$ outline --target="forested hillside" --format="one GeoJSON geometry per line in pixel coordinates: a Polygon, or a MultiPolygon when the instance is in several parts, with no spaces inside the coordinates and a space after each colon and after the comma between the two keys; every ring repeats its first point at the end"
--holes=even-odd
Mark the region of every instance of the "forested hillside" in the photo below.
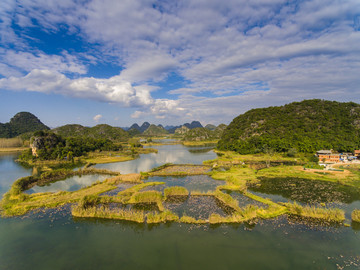
{"type": "Polygon", "coordinates": [[[0,123],[0,138],[12,138],[17,136],[28,132],[32,132],[42,130],[48,130],[49,128],[45,125],[34,115],[28,112],[19,112],[12,118],[11,118],[10,122],[4,124],[0,123]]]}
{"type": "Polygon", "coordinates": [[[51,131],[63,137],[85,137],[97,139],[108,139],[112,141],[127,141],[130,137],[129,133],[118,127],[113,127],[109,125],[105,124],[101,124],[93,127],[86,127],[79,125],[71,124],[73,125],[67,125],[56,128],[51,131]]]}
{"type": "Polygon", "coordinates": [[[352,102],[344,103],[314,99],[297,102],[278,107],[272,107],[257,109],[253,109],[235,118],[225,130],[222,137],[217,146],[218,150],[232,150],[243,154],[272,151],[285,152],[293,148],[300,152],[307,152],[312,153],[320,149],[333,149],[339,151],[352,151],[360,147],[360,105],[352,102]]]}

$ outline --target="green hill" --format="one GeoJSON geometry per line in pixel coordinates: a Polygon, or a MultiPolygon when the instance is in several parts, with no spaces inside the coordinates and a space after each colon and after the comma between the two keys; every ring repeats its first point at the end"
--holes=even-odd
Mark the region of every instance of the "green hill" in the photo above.
{"type": "Polygon", "coordinates": [[[156,136],[161,135],[165,135],[169,133],[167,130],[166,130],[161,126],[157,126],[153,124],[151,124],[143,133],[143,135],[156,136]]]}
{"type": "Polygon", "coordinates": [[[227,125],[221,124],[213,130],[211,130],[205,127],[200,127],[189,130],[184,134],[183,140],[186,141],[199,141],[216,140],[220,138],[223,132],[227,125]]]}
{"type": "Polygon", "coordinates": [[[112,141],[127,141],[130,137],[129,133],[118,127],[113,127],[109,125],[105,124],[101,124],[93,127],[85,127],[80,125],[74,124],[70,124],[72,125],[67,125],[56,128],[51,131],[63,137],[85,137],[97,139],[108,139],[112,141]]]}
{"type": "Polygon", "coordinates": [[[49,128],[45,125],[34,115],[28,112],[19,112],[12,118],[11,119],[9,123],[1,124],[0,122],[0,137],[3,138],[12,138],[28,132],[31,132],[43,130],[48,130],[49,128]]]}
{"type": "Polygon", "coordinates": [[[315,99],[292,103],[282,106],[257,109],[253,109],[235,118],[225,130],[222,137],[217,146],[218,150],[232,150],[244,154],[260,152],[265,152],[269,149],[279,152],[285,152],[293,148],[301,152],[307,152],[312,153],[321,149],[333,149],[339,151],[352,151],[360,147],[360,105],[352,102],[344,103],[333,101],[328,101],[315,99]]]}

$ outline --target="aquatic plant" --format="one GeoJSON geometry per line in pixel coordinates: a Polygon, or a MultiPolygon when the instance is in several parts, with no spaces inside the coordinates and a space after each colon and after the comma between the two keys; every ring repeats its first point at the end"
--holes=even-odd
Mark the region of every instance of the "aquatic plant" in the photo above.
{"type": "Polygon", "coordinates": [[[298,204],[296,202],[292,204],[290,203],[284,203],[283,205],[287,207],[290,214],[291,214],[308,218],[319,219],[324,220],[328,222],[343,222],[345,219],[345,214],[343,210],[336,208],[320,208],[313,206],[302,206],[298,204]]]}
{"type": "Polygon", "coordinates": [[[165,210],[165,211],[158,213],[148,213],[146,216],[147,220],[146,218],[147,223],[157,223],[170,222],[174,222],[179,220],[179,217],[174,213],[169,210],[165,210]]]}
{"type": "Polygon", "coordinates": [[[176,186],[172,186],[174,187],[168,187],[164,189],[164,194],[165,200],[172,196],[177,196],[177,197],[181,196],[185,196],[185,197],[189,195],[189,191],[184,187],[176,186]]]}
{"type": "Polygon", "coordinates": [[[180,219],[179,221],[182,223],[193,224],[205,224],[209,222],[206,220],[200,219],[196,219],[192,217],[185,215],[183,215],[180,219]]]}
{"type": "Polygon", "coordinates": [[[73,206],[71,212],[74,217],[98,218],[114,219],[131,221],[135,222],[142,223],[145,221],[145,216],[143,211],[128,210],[120,209],[121,208],[115,209],[108,209],[110,208],[104,206],[98,207],[95,206],[86,208],[85,209],[80,206],[73,206]]]}
{"type": "Polygon", "coordinates": [[[228,194],[226,194],[220,191],[221,190],[216,190],[214,193],[214,197],[223,204],[228,207],[233,209],[234,210],[238,212],[241,212],[241,207],[240,209],[238,201],[233,198],[228,194]]]}
{"type": "Polygon", "coordinates": [[[352,213],[351,215],[352,221],[354,221],[360,223],[360,210],[355,209],[352,213]]]}

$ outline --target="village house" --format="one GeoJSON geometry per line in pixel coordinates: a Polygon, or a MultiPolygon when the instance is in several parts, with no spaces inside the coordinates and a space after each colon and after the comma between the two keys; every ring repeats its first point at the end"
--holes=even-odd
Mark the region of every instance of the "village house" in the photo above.
{"type": "Polygon", "coordinates": [[[335,163],[351,161],[357,158],[358,157],[360,157],[360,151],[360,150],[355,150],[355,154],[354,155],[351,153],[334,153],[333,150],[320,150],[316,152],[316,154],[319,159],[319,161],[331,163],[335,163]],[[357,151],[359,151],[358,154],[359,156],[356,156],[357,151]]]}

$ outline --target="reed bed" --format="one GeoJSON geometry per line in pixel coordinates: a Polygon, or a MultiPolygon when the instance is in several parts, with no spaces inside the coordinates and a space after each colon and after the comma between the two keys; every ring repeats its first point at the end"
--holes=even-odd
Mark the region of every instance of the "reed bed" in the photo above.
{"type": "Polygon", "coordinates": [[[146,191],[142,192],[137,192],[133,194],[127,203],[132,204],[157,204],[158,208],[160,211],[164,211],[164,208],[162,203],[163,197],[161,193],[157,191],[146,191]]]}
{"type": "Polygon", "coordinates": [[[19,138],[0,138],[0,148],[14,148],[23,147],[23,141],[19,138]]]}
{"type": "Polygon", "coordinates": [[[290,204],[292,203],[284,203],[284,204],[287,208],[290,214],[291,214],[308,218],[315,219],[324,220],[328,222],[336,222],[340,223],[344,221],[345,219],[345,214],[343,210],[336,208],[318,208],[314,206],[302,206],[296,203],[290,204]]]}
{"type": "Polygon", "coordinates": [[[179,220],[179,217],[174,213],[169,210],[166,210],[160,213],[148,213],[146,216],[147,219],[146,220],[148,224],[160,223],[171,222],[175,222],[179,220]]]}
{"type": "Polygon", "coordinates": [[[216,190],[214,193],[214,197],[220,202],[226,206],[238,212],[241,212],[241,208],[239,206],[238,201],[233,198],[228,194],[226,194],[220,191],[221,190],[216,190]]]}
{"type": "Polygon", "coordinates": [[[113,219],[131,221],[139,223],[144,223],[145,219],[145,216],[143,211],[139,211],[119,209],[111,209],[111,210],[107,207],[103,206],[99,207],[94,206],[86,208],[84,208],[80,206],[74,206],[71,212],[74,217],[93,218],[98,218],[113,219]]]}
{"type": "Polygon", "coordinates": [[[352,221],[360,223],[360,210],[355,209],[352,213],[351,215],[352,221]]]}
{"type": "Polygon", "coordinates": [[[165,200],[169,199],[171,197],[187,197],[189,195],[189,191],[184,187],[178,186],[174,186],[172,187],[168,187],[164,189],[164,194],[165,200]]]}
{"type": "Polygon", "coordinates": [[[143,183],[143,181],[141,179],[141,175],[137,173],[133,173],[131,174],[119,175],[112,178],[108,179],[108,183],[116,184],[123,183],[143,183]]]}
{"type": "Polygon", "coordinates": [[[193,224],[206,224],[209,222],[206,220],[200,219],[196,219],[192,217],[184,215],[179,219],[180,223],[193,224]]]}

